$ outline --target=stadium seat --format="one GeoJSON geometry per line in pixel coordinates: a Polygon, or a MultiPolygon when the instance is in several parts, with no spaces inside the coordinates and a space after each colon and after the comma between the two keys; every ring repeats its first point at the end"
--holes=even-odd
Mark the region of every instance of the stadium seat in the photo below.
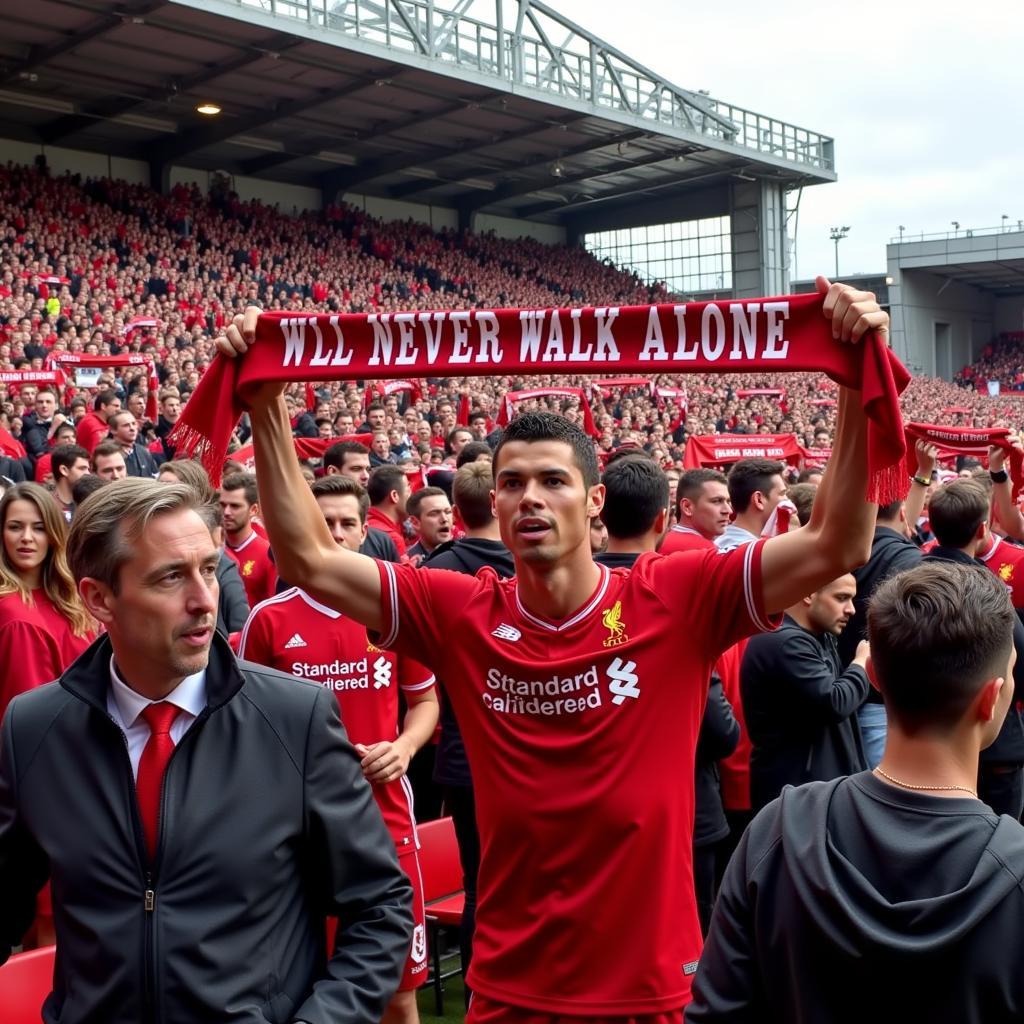
{"type": "Polygon", "coordinates": [[[42,1004],[52,989],[55,949],[53,945],[28,952],[14,955],[0,968],[0,1019],[5,1024],[40,1024],[42,1004]]]}
{"type": "Polygon", "coordinates": [[[441,928],[458,928],[462,918],[464,899],[462,871],[455,831],[451,816],[419,825],[418,832],[421,846],[419,856],[426,907],[426,919],[431,959],[431,975],[428,981],[434,988],[436,1012],[440,1017],[444,1012],[443,981],[463,971],[460,955],[458,967],[443,970],[439,939],[441,928]]]}

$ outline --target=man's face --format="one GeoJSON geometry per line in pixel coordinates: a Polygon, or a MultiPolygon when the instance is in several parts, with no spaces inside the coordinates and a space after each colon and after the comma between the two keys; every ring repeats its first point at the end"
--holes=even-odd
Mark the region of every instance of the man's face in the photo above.
{"type": "Polygon", "coordinates": [[[316,499],[334,540],[341,547],[358,552],[366,534],[366,525],[360,521],[358,499],[353,495],[319,495],[316,499]]]}
{"type": "Polygon", "coordinates": [[[410,492],[407,478],[403,476],[395,490],[397,497],[397,503],[396,507],[400,517],[404,518],[407,513],[406,505],[410,492]]]}
{"type": "Polygon", "coordinates": [[[37,417],[40,421],[48,421],[53,417],[56,407],[56,402],[54,397],[48,390],[37,394],[34,404],[35,410],[37,417]]]}
{"type": "Polygon", "coordinates": [[[606,550],[608,543],[608,533],[606,525],[600,517],[595,517],[590,520],[590,544],[591,552],[596,555],[606,550]]]}
{"type": "Polygon", "coordinates": [[[180,399],[176,397],[169,397],[164,400],[161,405],[161,411],[164,418],[171,423],[176,423],[181,411],[181,406],[180,399]]]}
{"type": "Polygon", "coordinates": [[[244,489],[234,490],[235,491],[222,490],[219,501],[223,515],[225,532],[229,535],[234,535],[246,531],[249,526],[255,507],[248,503],[244,489]]]}
{"type": "Polygon", "coordinates": [[[99,405],[99,416],[105,422],[113,415],[121,410],[121,406],[120,399],[115,398],[108,403],[99,405]]]}
{"type": "Polygon", "coordinates": [[[30,384],[25,384],[20,391],[20,395],[26,407],[33,404],[37,396],[38,389],[36,385],[30,384]]]}
{"type": "Polygon", "coordinates": [[[370,470],[369,456],[359,453],[347,452],[345,456],[339,473],[352,479],[365,488],[369,478],[370,470]]]}
{"type": "Polygon", "coordinates": [[[439,545],[451,539],[453,520],[453,510],[447,497],[443,495],[433,495],[422,500],[419,509],[419,515],[413,517],[413,523],[425,548],[432,550],[439,545]]]}
{"type": "Polygon", "coordinates": [[[329,421],[321,421],[318,425],[318,436],[322,439],[327,439],[333,436],[333,429],[329,421]]]}
{"type": "Polygon", "coordinates": [[[121,452],[104,455],[95,456],[95,474],[102,479],[109,481],[125,478],[127,474],[125,459],[121,452]]]}
{"type": "Polygon", "coordinates": [[[371,448],[374,454],[380,458],[386,460],[390,454],[390,443],[387,434],[378,433],[373,436],[371,444],[371,448]]]}
{"type": "Polygon", "coordinates": [[[474,439],[482,441],[486,439],[487,433],[487,423],[486,418],[480,417],[470,421],[469,427],[474,439]]]}
{"type": "Polygon", "coordinates": [[[451,445],[452,454],[457,456],[465,446],[473,440],[473,434],[468,430],[459,430],[452,436],[451,445]]]}
{"type": "Polygon", "coordinates": [[[590,520],[598,514],[603,503],[604,488],[599,484],[587,490],[568,444],[560,441],[514,442],[503,445],[497,466],[493,506],[503,541],[517,560],[534,565],[550,565],[583,547],[590,553],[590,520]]]}
{"type": "Polygon", "coordinates": [[[102,620],[110,636],[118,665],[127,680],[174,681],[197,672],[206,666],[217,615],[218,587],[216,575],[219,553],[203,520],[193,510],[181,510],[154,517],[139,538],[131,545],[132,558],[120,568],[120,586],[117,594],[97,583],[103,594],[102,620]]]}
{"type": "Polygon", "coordinates": [[[786,485],[781,475],[777,474],[771,478],[771,483],[767,492],[762,492],[764,504],[762,510],[765,516],[769,515],[786,495],[786,485]]]}
{"type": "Polygon", "coordinates": [[[385,411],[382,409],[374,409],[369,411],[367,421],[373,430],[378,430],[384,427],[385,421],[385,411]]]}
{"type": "Polygon", "coordinates": [[[86,458],[80,457],[69,467],[65,467],[62,475],[70,487],[76,483],[89,472],[89,463],[86,458]]]}
{"type": "Polygon", "coordinates": [[[135,417],[129,412],[125,411],[118,414],[116,418],[116,423],[112,433],[115,440],[126,447],[134,445],[138,432],[138,426],[135,417]]]}
{"type": "Polygon", "coordinates": [[[335,429],[339,435],[347,435],[353,433],[353,419],[351,414],[345,413],[338,416],[335,421],[335,429]]]}
{"type": "Polygon", "coordinates": [[[424,442],[430,442],[432,435],[432,429],[430,424],[425,421],[421,421],[416,428],[416,434],[419,441],[424,442]]]}
{"type": "Polygon", "coordinates": [[[856,594],[856,581],[852,574],[845,574],[812,595],[808,616],[812,626],[818,633],[830,633],[836,637],[840,634],[854,614],[854,606],[853,601],[856,594]]]}
{"type": "Polygon", "coordinates": [[[127,405],[128,410],[139,420],[144,416],[145,408],[145,401],[140,394],[134,393],[128,398],[127,405]]]}
{"type": "Polygon", "coordinates": [[[700,493],[695,500],[683,499],[683,513],[691,515],[694,528],[707,538],[712,539],[721,535],[729,524],[732,508],[726,484],[714,481],[703,483],[700,493]]]}

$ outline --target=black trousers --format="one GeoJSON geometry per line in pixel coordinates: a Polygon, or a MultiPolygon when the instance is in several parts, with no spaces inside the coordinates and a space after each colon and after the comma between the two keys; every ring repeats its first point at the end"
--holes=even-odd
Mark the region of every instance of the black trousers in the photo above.
{"type": "MultiPolygon", "coordinates": [[[[473,939],[477,898],[477,881],[480,858],[480,844],[475,812],[474,791],[472,787],[445,785],[443,789],[444,808],[452,817],[459,849],[465,895],[465,900],[460,931],[460,949],[464,973],[468,971],[472,957],[473,939]]],[[[465,988],[466,1005],[468,1009],[471,992],[467,984],[465,988]]]]}
{"type": "Polygon", "coordinates": [[[979,765],[978,790],[980,798],[992,808],[995,813],[1008,815],[1016,820],[1020,820],[1024,807],[1024,765],[1017,763],[993,762],[981,761],[979,765]]]}
{"type": "Polygon", "coordinates": [[[717,891],[716,866],[718,843],[711,843],[693,847],[693,869],[695,894],[702,935],[707,936],[717,891]]]}

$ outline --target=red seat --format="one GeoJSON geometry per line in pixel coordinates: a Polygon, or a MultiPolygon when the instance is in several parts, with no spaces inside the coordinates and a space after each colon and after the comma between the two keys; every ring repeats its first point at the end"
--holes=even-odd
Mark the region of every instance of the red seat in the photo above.
{"type": "Polygon", "coordinates": [[[0,1002],[3,1024],[40,1024],[42,1004],[52,990],[55,952],[53,945],[28,952],[14,955],[0,968],[0,1002]]]}
{"type": "Polygon", "coordinates": [[[434,989],[437,1014],[443,1016],[443,980],[462,971],[461,960],[458,968],[443,972],[439,946],[439,929],[443,927],[458,927],[461,922],[464,904],[463,879],[458,847],[452,817],[446,817],[419,825],[418,832],[420,843],[419,860],[423,883],[426,917],[429,933],[428,942],[432,963],[430,982],[434,989]]]}

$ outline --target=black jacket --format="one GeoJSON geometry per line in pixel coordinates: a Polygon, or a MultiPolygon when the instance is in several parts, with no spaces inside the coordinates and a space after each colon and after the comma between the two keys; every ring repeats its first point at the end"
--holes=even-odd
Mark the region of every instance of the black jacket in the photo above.
{"type": "Polygon", "coordinates": [[[904,1024],[1007,1024],[1024,1020],[1024,977],[1015,954],[1024,935],[1024,828],[1007,816],[997,817],[982,802],[900,790],[867,772],[848,779],[787,789],[752,821],[727,868],[685,1017],[687,1024],[904,1024]]]}
{"type": "MultiPolygon", "coordinates": [[[[890,576],[914,567],[920,563],[922,555],[919,548],[911,541],[892,528],[876,525],[870,558],[865,565],[855,570],[853,574],[857,582],[857,591],[854,600],[855,613],[838,639],[838,648],[842,665],[846,667],[853,661],[858,643],[867,638],[867,606],[870,598],[881,583],[890,576]]],[[[873,687],[869,687],[866,702],[882,703],[881,693],[873,687]]]]}
{"type": "Polygon", "coordinates": [[[694,846],[699,847],[718,842],[729,834],[730,828],[724,812],[721,796],[719,762],[732,754],[738,745],[741,731],[717,673],[712,673],[696,749],[694,846]]]}
{"type": "Polygon", "coordinates": [[[360,553],[386,561],[399,562],[400,557],[393,539],[387,533],[374,527],[368,527],[366,536],[360,548],[360,553]]]}
{"type": "Polygon", "coordinates": [[[235,559],[222,550],[216,570],[216,575],[219,587],[217,628],[226,638],[232,633],[242,630],[248,618],[250,610],[243,582],[235,559]]]}
{"type": "Polygon", "coordinates": [[[151,478],[155,476],[159,468],[158,459],[141,442],[137,441],[125,454],[126,469],[128,477],[144,477],[151,478]]]}
{"type": "Polygon", "coordinates": [[[756,810],[778,796],[783,786],[828,780],[863,770],[867,766],[855,712],[862,703],[870,684],[865,671],[855,664],[842,671],[834,639],[829,633],[819,637],[802,628],[788,614],[778,630],[750,638],[741,663],[741,692],[745,720],[753,746],[750,769],[752,806],[756,810]]]}
{"type": "Polygon", "coordinates": [[[96,641],[56,682],[28,692],[12,701],[0,732],[0,959],[5,959],[33,919],[36,892],[50,874],[58,948],[53,989],[42,1012],[46,1024],[196,1024],[355,1021],[376,1024],[397,985],[412,937],[411,890],[328,690],[235,658],[216,633],[206,676],[208,705],[175,748],[165,773],[156,861],[148,862],[125,737],[106,711],[111,646],[106,636],[96,641]],[[324,920],[329,913],[341,919],[334,955],[326,959],[324,920]]]}
{"type": "MultiPolygon", "coordinates": [[[[1014,615],[1014,645],[1017,657],[1013,673],[1014,697],[1003,725],[994,742],[981,752],[980,759],[987,762],[1020,764],[1024,762],[1024,715],[1021,710],[1024,705],[1024,627],[1018,615],[1014,615]]],[[[991,572],[983,563],[960,550],[939,546],[932,549],[924,558],[977,566],[980,571],[991,572]]]]}
{"type": "MultiPolygon", "coordinates": [[[[437,546],[424,563],[431,568],[446,569],[474,576],[483,566],[491,566],[501,578],[508,578],[516,574],[512,553],[499,541],[466,537],[437,546]]],[[[437,750],[433,775],[436,782],[442,785],[471,787],[472,780],[461,732],[450,701],[443,698],[440,703],[440,717],[441,735],[437,750]]]]}

